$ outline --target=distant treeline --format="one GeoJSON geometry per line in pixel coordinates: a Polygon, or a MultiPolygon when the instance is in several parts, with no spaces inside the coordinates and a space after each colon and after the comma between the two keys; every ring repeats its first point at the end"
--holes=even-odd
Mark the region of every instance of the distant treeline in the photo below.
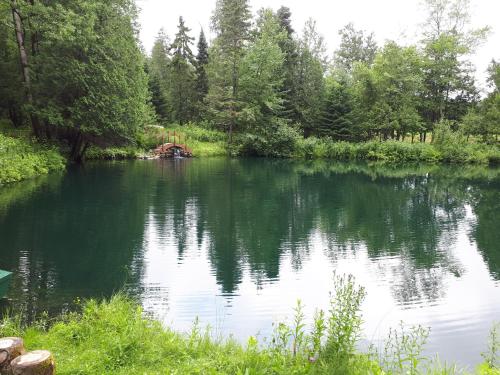
{"type": "Polygon", "coordinates": [[[473,142],[496,143],[500,132],[500,64],[493,59],[488,70],[489,95],[481,96],[474,77],[476,70],[468,58],[487,37],[489,28],[470,29],[469,0],[426,0],[427,16],[417,45],[401,45],[391,40],[378,47],[374,35],[357,29],[351,23],[340,30],[341,43],[336,51],[328,51],[314,20],[307,21],[301,34],[293,30],[291,10],[283,6],[277,11],[262,9],[252,16],[249,0],[218,0],[210,22],[215,38],[209,43],[202,30],[197,42],[197,53],[193,52],[194,39],[183,18],[179,18],[178,31],[171,39],[161,30],[150,54],[146,56],[138,42],[137,10],[132,0],[86,1],[59,0],[50,2],[11,0],[0,5],[0,72],[4,78],[0,87],[0,115],[8,116],[17,127],[30,122],[36,137],[65,139],[70,143],[72,158],[78,160],[91,144],[110,145],[134,140],[144,125],[154,122],[185,124],[192,122],[227,132],[229,144],[256,144],[257,154],[273,154],[260,149],[274,147],[297,137],[329,138],[334,141],[359,142],[369,140],[431,141],[435,126],[473,142]]]}

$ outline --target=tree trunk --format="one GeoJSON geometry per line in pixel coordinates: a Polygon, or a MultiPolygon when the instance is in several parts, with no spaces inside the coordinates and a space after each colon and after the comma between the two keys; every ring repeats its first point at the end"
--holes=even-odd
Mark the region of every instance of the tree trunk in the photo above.
{"type": "Polygon", "coordinates": [[[13,337],[9,337],[0,339],[0,374],[11,374],[11,362],[16,358],[25,353],[24,343],[21,338],[13,337]]]}
{"type": "Polygon", "coordinates": [[[18,357],[11,363],[12,371],[12,375],[53,375],[55,372],[55,364],[54,359],[51,353],[43,350],[34,351],[18,357]]]}
{"type": "MultiPolygon", "coordinates": [[[[28,57],[25,46],[25,38],[22,18],[19,13],[16,0],[11,0],[11,7],[17,43],[19,52],[21,69],[27,102],[31,107],[33,104],[33,98],[29,68],[29,64],[28,57]]],[[[30,117],[34,134],[38,137],[40,137],[40,124],[38,118],[34,113],[30,113],[30,117]]]]}
{"type": "Polygon", "coordinates": [[[72,161],[79,163],[81,163],[82,159],[82,146],[84,142],[84,138],[81,132],[80,133],[79,131],[74,139],[72,148],[70,156],[72,161]]]}

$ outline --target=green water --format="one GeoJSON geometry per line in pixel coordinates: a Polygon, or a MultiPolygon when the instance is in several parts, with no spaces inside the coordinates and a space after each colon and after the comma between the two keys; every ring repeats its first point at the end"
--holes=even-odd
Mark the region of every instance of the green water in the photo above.
{"type": "Polygon", "coordinates": [[[22,310],[30,320],[45,310],[53,314],[72,307],[75,298],[104,297],[124,288],[141,302],[147,311],[179,330],[187,330],[196,317],[213,327],[216,334],[233,334],[241,340],[256,334],[267,337],[275,320],[290,317],[297,298],[302,298],[309,318],[317,307],[326,308],[333,272],[354,274],[359,282],[367,288],[368,296],[363,306],[365,340],[376,344],[402,320],[407,324],[421,324],[432,328],[427,353],[440,353],[441,358],[472,366],[480,361],[493,321],[500,319],[500,170],[475,167],[371,167],[364,165],[255,160],[200,159],[91,164],[81,168],[71,168],[66,175],[53,175],[0,190],[0,268],[14,272],[7,300],[0,303],[3,309],[22,310]]]}

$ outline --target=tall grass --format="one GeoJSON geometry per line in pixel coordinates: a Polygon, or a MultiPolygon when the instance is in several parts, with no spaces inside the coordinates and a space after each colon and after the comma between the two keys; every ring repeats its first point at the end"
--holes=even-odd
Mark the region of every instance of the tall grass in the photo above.
{"type": "MultiPolygon", "coordinates": [[[[420,355],[428,332],[418,327],[410,330],[392,331],[382,353],[362,353],[357,351],[357,343],[361,333],[360,305],[365,297],[364,289],[356,285],[352,276],[336,277],[328,311],[316,312],[312,327],[307,327],[302,302],[296,304],[294,319],[290,325],[282,322],[275,325],[272,340],[266,344],[252,337],[243,345],[232,340],[214,339],[209,329],[202,329],[197,321],[190,332],[181,334],[164,327],[157,321],[145,317],[140,307],[122,294],[103,302],[89,301],[82,305],[81,313],[68,313],[52,321],[45,316],[25,328],[19,316],[5,317],[0,325],[0,336],[23,336],[28,349],[46,349],[52,351],[57,360],[58,374],[213,374],[427,374],[458,374],[456,367],[428,361],[420,355]]],[[[491,352],[486,362],[477,372],[483,374],[498,374],[491,352]]],[[[498,350],[498,342],[494,341],[494,350],[498,350]]]]}

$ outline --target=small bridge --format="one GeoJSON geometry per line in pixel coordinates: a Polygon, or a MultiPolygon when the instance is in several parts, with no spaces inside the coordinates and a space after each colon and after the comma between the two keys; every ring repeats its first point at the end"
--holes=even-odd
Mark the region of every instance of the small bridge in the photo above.
{"type": "Polygon", "coordinates": [[[192,157],[192,150],[183,144],[170,143],[166,143],[161,145],[154,150],[154,154],[161,157],[192,157]]]}
{"type": "MultiPolygon", "coordinates": [[[[171,134],[169,130],[168,132],[167,144],[165,142],[165,133],[162,134],[162,144],[157,147],[154,151],[154,155],[157,156],[166,158],[181,157],[193,157],[192,150],[185,144],[181,143],[182,138],[181,134],[176,133],[176,131],[173,132],[173,143],[170,142],[171,134]]],[[[186,143],[186,138],[184,135],[184,143],[186,143]]]]}

